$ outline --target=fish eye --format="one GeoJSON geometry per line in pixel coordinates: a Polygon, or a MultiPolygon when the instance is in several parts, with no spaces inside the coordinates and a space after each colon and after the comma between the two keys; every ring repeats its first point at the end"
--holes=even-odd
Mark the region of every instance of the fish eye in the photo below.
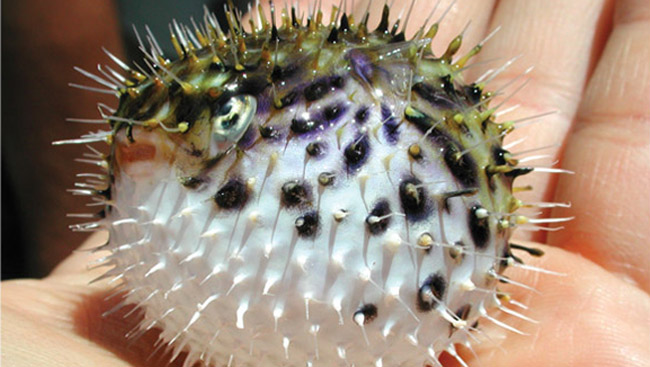
{"type": "Polygon", "coordinates": [[[220,141],[237,142],[246,131],[255,116],[257,105],[255,97],[248,95],[240,95],[232,97],[221,106],[213,118],[213,136],[216,141],[220,141]]]}

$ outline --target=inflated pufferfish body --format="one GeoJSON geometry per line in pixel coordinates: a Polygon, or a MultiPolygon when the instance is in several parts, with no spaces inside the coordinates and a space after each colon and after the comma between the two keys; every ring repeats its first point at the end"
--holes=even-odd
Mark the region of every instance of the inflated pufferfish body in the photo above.
{"type": "Polygon", "coordinates": [[[118,81],[119,109],[106,116],[112,131],[88,136],[86,140],[108,140],[112,150],[106,158],[107,187],[93,191],[106,206],[101,221],[77,228],[104,227],[110,232],[110,242],[101,249],[112,251],[103,261],[111,267],[105,276],[119,283],[126,304],[136,304],[145,315],[136,334],[156,327],[162,330],[161,338],[177,352],[188,351],[187,366],[199,361],[211,366],[406,366],[435,365],[442,350],[456,355],[454,344],[467,344],[478,320],[504,296],[495,289],[504,268],[513,261],[508,241],[512,228],[523,220],[513,213],[521,203],[512,196],[512,179],[532,169],[516,167],[517,162],[500,145],[511,124],[497,124],[482,84],[464,84],[460,72],[469,58],[480,50],[480,44],[467,55],[452,62],[462,37],[453,40],[444,55],[435,58],[428,47],[438,24],[406,41],[398,25],[389,26],[387,6],[376,30],[368,30],[368,13],[357,25],[351,17],[335,10],[332,22],[324,25],[320,11],[311,11],[307,23],[284,11],[281,26],[270,24],[262,15],[249,33],[243,30],[238,16],[228,14],[229,37],[225,35],[213,15],[206,13],[205,23],[193,30],[175,23],[172,38],[181,60],[167,61],[152,36],[144,52],[149,71],[132,69],[115,59],[128,75],[118,81]]]}

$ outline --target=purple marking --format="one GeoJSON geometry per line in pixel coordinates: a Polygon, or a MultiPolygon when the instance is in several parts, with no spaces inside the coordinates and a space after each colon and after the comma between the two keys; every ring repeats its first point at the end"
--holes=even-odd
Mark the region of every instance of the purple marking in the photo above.
{"type": "Polygon", "coordinates": [[[399,131],[398,129],[399,125],[396,120],[390,108],[386,104],[381,104],[382,127],[386,141],[391,144],[395,144],[399,139],[399,131]]]}
{"type": "Polygon", "coordinates": [[[351,49],[353,50],[348,51],[345,57],[350,63],[355,74],[356,74],[364,81],[369,84],[372,77],[373,72],[374,68],[370,59],[368,55],[356,49],[351,49]]]}

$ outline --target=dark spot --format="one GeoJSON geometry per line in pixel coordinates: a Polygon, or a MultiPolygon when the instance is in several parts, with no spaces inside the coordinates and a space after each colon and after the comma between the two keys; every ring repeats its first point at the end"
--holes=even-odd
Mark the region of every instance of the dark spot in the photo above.
{"type": "Polygon", "coordinates": [[[239,84],[237,90],[237,94],[247,94],[256,96],[261,94],[270,84],[267,77],[257,76],[255,77],[248,77],[239,79],[239,84]]]}
{"type": "Polygon", "coordinates": [[[197,188],[200,184],[204,182],[203,179],[197,177],[193,177],[189,176],[191,177],[183,177],[179,178],[180,183],[185,187],[190,188],[188,189],[193,189],[197,188]]]}
{"type": "Polygon", "coordinates": [[[484,249],[488,245],[490,237],[489,216],[481,218],[477,217],[477,211],[484,208],[479,205],[473,205],[468,214],[468,224],[472,238],[476,248],[480,249],[484,249]]]}
{"type": "Polygon", "coordinates": [[[427,192],[420,180],[414,177],[410,177],[401,181],[399,188],[399,195],[401,204],[408,220],[413,221],[418,221],[424,219],[429,212],[430,202],[427,196],[427,192]]]}
{"type": "Polygon", "coordinates": [[[307,101],[314,101],[319,99],[329,92],[329,87],[325,80],[321,79],[311,84],[304,89],[304,96],[307,101]]]}
{"type": "Polygon", "coordinates": [[[282,194],[281,196],[283,205],[290,208],[295,207],[302,206],[310,203],[311,199],[311,188],[304,182],[294,180],[284,183],[281,189],[282,194]]]}
{"type": "Polygon", "coordinates": [[[405,110],[404,115],[407,121],[412,122],[419,131],[426,135],[431,139],[435,139],[440,136],[445,136],[441,129],[436,126],[440,124],[438,124],[429,116],[422,112],[414,108],[410,107],[405,110]]]}
{"type": "Polygon", "coordinates": [[[353,316],[353,321],[357,322],[358,317],[363,315],[363,325],[367,324],[373,321],[377,317],[378,313],[378,308],[374,304],[365,304],[356,311],[353,316]]]}
{"type": "Polygon", "coordinates": [[[338,40],[338,29],[335,27],[333,27],[327,39],[328,42],[331,43],[336,43],[338,40]]]}
{"type": "Polygon", "coordinates": [[[376,235],[385,232],[391,221],[391,217],[387,215],[391,214],[390,204],[386,199],[382,199],[377,202],[367,217],[365,221],[368,229],[371,234],[376,235]]]}
{"type": "Polygon", "coordinates": [[[442,77],[441,76],[442,87],[445,93],[451,97],[454,98],[456,97],[456,91],[450,75],[446,75],[442,77]]]}
{"type": "Polygon", "coordinates": [[[424,281],[419,289],[417,296],[417,306],[420,311],[429,311],[436,307],[442,298],[446,289],[446,281],[441,273],[436,273],[428,276],[424,281]]]}
{"type": "Polygon", "coordinates": [[[354,171],[360,168],[367,160],[370,147],[369,146],[368,137],[365,135],[361,135],[363,136],[358,137],[347,146],[344,151],[344,155],[348,169],[348,171],[354,171]]]}
{"type": "Polygon", "coordinates": [[[339,75],[335,76],[331,79],[331,85],[336,88],[343,88],[343,87],[345,83],[345,79],[341,76],[337,76],[339,75]]]}
{"type": "Polygon", "coordinates": [[[341,106],[336,104],[332,104],[332,105],[325,107],[323,113],[323,117],[328,121],[336,120],[339,117],[345,112],[345,108],[341,106]]]}
{"type": "Polygon", "coordinates": [[[290,130],[296,134],[301,135],[313,131],[319,125],[316,121],[312,120],[306,120],[299,118],[295,118],[291,120],[290,130]]]}
{"type": "Polygon", "coordinates": [[[508,151],[501,148],[497,146],[495,146],[492,151],[493,158],[495,162],[496,165],[506,165],[507,163],[505,156],[508,152],[508,151]]]}
{"type": "Polygon", "coordinates": [[[359,108],[355,114],[355,121],[360,124],[364,124],[366,121],[368,117],[369,113],[369,107],[367,106],[363,106],[359,108]]]}
{"type": "Polygon", "coordinates": [[[189,95],[182,94],[180,102],[176,108],[175,112],[176,122],[188,122],[191,126],[197,119],[207,106],[207,105],[203,103],[203,99],[193,94],[189,95]]]}
{"type": "Polygon", "coordinates": [[[399,137],[399,133],[398,129],[399,125],[394,117],[393,113],[387,105],[383,104],[381,106],[382,126],[385,138],[388,143],[394,144],[398,141],[399,137]]]}
{"type": "Polygon", "coordinates": [[[461,154],[456,144],[449,139],[443,147],[444,152],[443,157],[446,164],[452,174],[460,183],[464,187],[476,187],[478,179],[476,163],[470,154],[461,154]]]}
{"type": "Polygon", "coordinates": [[[279,137],[279,132],[272,126],[259,126],[259,132],[263,139],[274,139],[279,137]]]}
{"type": "Polygon", "coordinates": [[[296,74],[299,69],[298,64],[290,64],[283,67],[276,65],[273,70],[271,74],[271,78],[273,82],[277,82],[288,78],[296,74]]]}
{"type": "Polygon", "coordinates": [[[280,98],[279,102],[276,106],[277,109],[282,109],[293,104],[296,100],[297,98],[297,94],[295,91],[291,91],[284,96],[280,98]]]}
{"type": "Polygon", "coordinates": [[[319,227],[319,214],[315,211],[310,211],[301,216],[296,219],[295,224],[297,231],[299,236],[305,238],[311,238],[315,237],[318,231],[319,227]]]}
{"type": "Polygon", "coordinates": [[[319,142],[310,142],[306,147],[306,151],[310,156],[315,157],[319,156],[323,154],[325,150],[324,144],[319,142]]]}
{"type": "Polygon", "coordinates": [[[413,85],[412,90],[435,107],[441,109],[451,109],[455,107],[455,104],[448,94],[447,95],[443,89],[437,89],[430,85],[422,82],[420,82],[413,85]]]}
{"type": "Polygon", "coordinates": [[[465,92],[470,103],[475,104],[479,103],[481,98],[482,92],[481,88],[479,87],[474,83],[473,83],[468,86],[465,86],[465,92]]]}
{"type": "Polygon", "coordinates": [[[152,84],[144,89],[134,100],[128,93],[124,93],[120,98],[119,106],[125,106],[124,115],[129,116],[136,120],[146,120],[154,116],[154,115],[162,106],[166,98],[163,98],[165,91],[152,84]]]}
{"type": "Polygon", "coordinates": [[[231,179],[223,186],[218,190],[214,197],[214,199],[218,206],[223,209],[239,209],[243,207],[247,201],[249,196],[247,190],[246,185],[237,179],[231,179]]]}

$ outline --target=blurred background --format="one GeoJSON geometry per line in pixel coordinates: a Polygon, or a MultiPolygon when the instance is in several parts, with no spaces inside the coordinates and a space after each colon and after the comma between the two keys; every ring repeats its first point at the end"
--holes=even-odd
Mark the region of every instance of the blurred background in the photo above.
{"type": "MultiPolygon", "coordinates": [[[[84,241],[88,234],[71,232],[67,226],[84,220],[66,218],[66,214],[88,212],[84,206],[87,201],[82,197],[74,197],[65,190],[73,187],[75,173],[95,171],[92,167],[74,161],[87,149],[82,146],[51,146],[52,141],[75,138],[91,130],[105,129],[105,125],[91,125],[67,122],[65,118],[99,118],[96,105],[99,101],[115,107],[117,99],[109,95],[94,93],[69,87],[68,83],[96,86],[93,82],[73,70],[74,65],[94,73],[98,63],[114,66],[102,51],[102,46],[124,60],[141,60],[132,26],[136,26],[142,35],[147,23],[168,55],[175,55],[168,38],[168,23],[174,19],[188,24],[192,16],[197,22],[202,20],[204,5],[217,14],[222,24],[224,0],[103,0],[99,1],[75,0],[57,1],[40,0],[2,1],[2,148],[2,254],[2,280],[20,277],[43,277],[84,241]]],[[[246,0],[234,0],[238,7],[245,8],[246,0]]]]}

